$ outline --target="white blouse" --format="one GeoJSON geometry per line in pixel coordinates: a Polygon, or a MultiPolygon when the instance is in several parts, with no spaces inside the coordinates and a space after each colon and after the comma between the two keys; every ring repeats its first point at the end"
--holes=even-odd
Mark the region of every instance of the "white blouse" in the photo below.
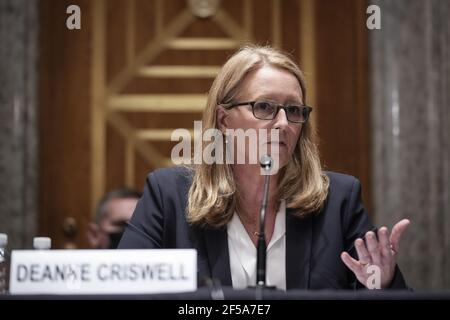
{"type": "MultiPolygon", "coordinates": [[[[230,268],[233,288],[238,289],[244,289],[249,286],[256,286],[256,248],[241,221],[236,211],[227,226],[229,255],[230,259],[230,268]]],[[[267,247],[266,280],[268,286],[275,286],[279,289],[286,290],[286,221],[286,205],[284,200],[282,200],[278,211],[276,217],[273,235],[267,247]]]]}

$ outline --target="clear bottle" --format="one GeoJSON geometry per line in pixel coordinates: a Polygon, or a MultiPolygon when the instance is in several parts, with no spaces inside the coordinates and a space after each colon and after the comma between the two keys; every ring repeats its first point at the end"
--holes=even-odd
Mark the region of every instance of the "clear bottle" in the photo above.
{"type": "Polygon", "coordinates": [[[46,250],[51,249],[51,238],[47,237],[34,237],[33,240],[33,248],[37,250],[46,250]]]}
{"type": "Polygon", "coordinates": [[[8,292],[9,278],[9,255],[7,249],[8,239],[7,234],[1,233],[0,234],[0,294],[7,294],[8,292]]]}

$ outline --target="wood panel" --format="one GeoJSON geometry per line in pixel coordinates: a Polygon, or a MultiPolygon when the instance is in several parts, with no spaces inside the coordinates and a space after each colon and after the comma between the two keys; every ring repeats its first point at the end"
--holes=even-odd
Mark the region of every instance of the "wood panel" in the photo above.
{"type": "Polygon", "coordinates": [[[363,198],[367,207],[371,209],[370,164],[370,126],[368,98],[367,41],[365,17],[365,1],[351,0],[319,0],[316,5],[316,57],[317,61],[316,74],[318,87],[317,103],[320,115],[318,123],[321,142],[321,152],[324,165],[327,169],[347,173],[358,177],[361,181],[363,189],[363,198]]]}
{"type": "Polygon", "coordinates": [[[70,244],[72,240],[82,247],[86,244],[84,237],[78,235],[75,239],[68,239],[63,232],[63,221],[69,217],[75,217],[80,231],[85,230],[90,212],[90,112],[90,64],[91,60],[90,43],[90,0],[67,1],[41,0],[40,5],[40,37],[41,49],[39,67],[40,86],[39,131],[39,158],[40,162],[39,185],[39,230],[41,235],[48,235],[52,237],[54,247],[60,248],[70,244]],[[69,31],[66,27],[66,8],[72,4],[78,4],[82,10],[82,31],[69,31]]]}

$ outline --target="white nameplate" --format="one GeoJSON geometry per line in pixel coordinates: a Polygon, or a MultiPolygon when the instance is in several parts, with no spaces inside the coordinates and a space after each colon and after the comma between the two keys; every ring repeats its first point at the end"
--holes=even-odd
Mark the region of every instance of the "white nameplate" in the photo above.
{"type": "Polygon", "coordinates": [[[16,250],[12,252],[11,262],[10,289],[11,294],[134,294],[184,292],[195,291],[197,287],[197,254],[195,249],[160,249],[156,250],[16,250]]]}

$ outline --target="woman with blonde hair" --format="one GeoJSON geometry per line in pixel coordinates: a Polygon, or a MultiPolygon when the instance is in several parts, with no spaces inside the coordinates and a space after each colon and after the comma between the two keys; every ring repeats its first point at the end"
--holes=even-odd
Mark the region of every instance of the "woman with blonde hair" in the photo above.
{"type": "Polygon", "coordinates": [[[316,143],[316,135],[313,124],[309,119],[312,108],[306,105],[306,87],[302,72],[289,56],[271,47],[245,46],[234,54],[221,69],[210,90],[202,122],[203,131],[214,130],[218,133],[213,142],[225,151],[225,155],[215,154],[220,161],[206,161],[187,167],[178,167],[156,170],[147,177],[144,192],[118,248],[196,248],[198,255],[198,279],[217,278],[224,284],[238,289],[256,285],[256,247],[258,238],[259,218],[265,178],[257,161],[251,161],[257,152],[258,160],[263,150],[273,158],[277,166],[271,173],[264,232],[267,249],[267,284],[282,289],[345,289],[370,287],[371,266],[378,266],[379,288],[407,288],[396,262],[399,240],[410,221],[403,220],[396,224],[390,234],[385,226],[377,230],[373,227],[361,202],[360,182],[354,177],[322,170],[316,143]],[[257,132],[253,136],[246,132],[257,132]],[[240,155],[244,161],[237,161],[240,155]]]}

